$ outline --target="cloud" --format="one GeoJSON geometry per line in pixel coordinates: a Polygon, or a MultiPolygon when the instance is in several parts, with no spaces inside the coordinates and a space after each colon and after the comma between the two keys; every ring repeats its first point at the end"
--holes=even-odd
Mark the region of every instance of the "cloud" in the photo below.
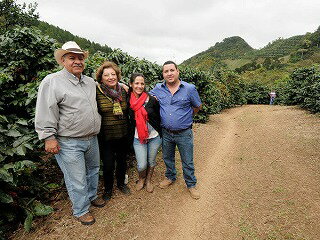
{"type": "Polygon", "coordinates": [[[221,42],[225,37],[240,36],[255,48],[261,48],[269,42],[281,37],[285,38],[310,32],[315,31],[319,25],[319,17],[320,3],[316,0],[266,0],[262,1],[254,0],[168,0],[129,0],[125,1],[111,0],[105,1],[101,0],[87,1],[82,0],[74,1],[66,1],[58,0],[54,1],[38,0],[38,9],[41,19],[75,34],[114,48],[119,48],[135,57],[145,58],[151,61],[161,63],[171,58],[178,63],[212,46],[217,42],[221,42]]]}

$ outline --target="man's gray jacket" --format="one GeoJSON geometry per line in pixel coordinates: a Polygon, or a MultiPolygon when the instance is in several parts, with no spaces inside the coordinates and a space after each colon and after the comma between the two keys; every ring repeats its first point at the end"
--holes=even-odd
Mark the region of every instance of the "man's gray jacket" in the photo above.
{"type": "Polygon", "coordinates": [[[97,110],[96,93],[96,84],[92,78],[82,75],[80,80],[70,73],[64,68],[63,70],[46,76],[41,83],[39,88],[36,106],[35,123],[35,127],[40,139],[52,138],[57,136],[74,137],[79,137],[92,136],[99,133],[101,124],[101,118],[97,110]]]}

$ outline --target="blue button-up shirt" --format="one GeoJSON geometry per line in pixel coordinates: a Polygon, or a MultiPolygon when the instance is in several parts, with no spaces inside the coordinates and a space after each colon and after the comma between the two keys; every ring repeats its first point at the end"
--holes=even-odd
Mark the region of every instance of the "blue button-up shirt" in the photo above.
{"type": "Polygon", "coordinates": [[[197,108],[201,106],[201,101],[198,93],[194,85],[180,80],[180,85],[177,91],[172,95],[167,86],[165,82],[157,84],[154,89],[150,91],[150,94],[156,96],[160,104],[161,126],[167,129],[174,130],[180,130],[189,128],[192,124],[193,120],[193,108],[197,108]]]}

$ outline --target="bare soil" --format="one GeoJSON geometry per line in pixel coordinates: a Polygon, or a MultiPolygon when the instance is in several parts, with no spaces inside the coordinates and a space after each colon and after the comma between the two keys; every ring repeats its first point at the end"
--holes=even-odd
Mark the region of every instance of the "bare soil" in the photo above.
{"type": "MultiPolygon", "coordinates": [[[[178,180],[171,186],[164,190],[157,187],[151,195],[144,190],[136,193],[134,186],[137,177],[135,168],[129,170],[129,184],[133,193],[129,196],[124,196],[116,190],[114,196],[103,209],[91,208],[97,222],[91,226],[83,226],[72,217],[69,200],[64,192],[61,200],[54,203],[55,213],[50,216],[35,222],[33,232],[25,233],[21,230],[14,234],[13,239],[119,239],[123,240],[148,239],[171,240],[215,239],[219,240],[230,239],[277,239],[320,240],[320,118],[295,107],[257,105],[249,105],[223,111],[221,114],[213,115],[207,124],[196,124],[194,128],[195,144],[195,164],[201,198],[197,201],[191,198],[186,188],[182,176],[181,163],[178,152],[177,157],[178,180]]],[[[158,184],[163,178],[165,169],[159,153],[154,183],[158,184]]]]}

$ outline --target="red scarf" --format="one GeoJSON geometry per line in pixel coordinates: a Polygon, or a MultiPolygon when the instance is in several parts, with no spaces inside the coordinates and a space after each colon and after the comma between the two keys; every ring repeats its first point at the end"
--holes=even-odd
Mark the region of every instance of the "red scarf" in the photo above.
{"type": "Polygon", "coordinates": [[[131,93],[130,100],[130,107],[134,112],[135,116],[136,126],[140,143],[144,144],[149,136],[147,127],[148,115],[143,105],[148,97],[147,93],[143,92],[138,99],[135,97],[134,93],[131,93]]]}

